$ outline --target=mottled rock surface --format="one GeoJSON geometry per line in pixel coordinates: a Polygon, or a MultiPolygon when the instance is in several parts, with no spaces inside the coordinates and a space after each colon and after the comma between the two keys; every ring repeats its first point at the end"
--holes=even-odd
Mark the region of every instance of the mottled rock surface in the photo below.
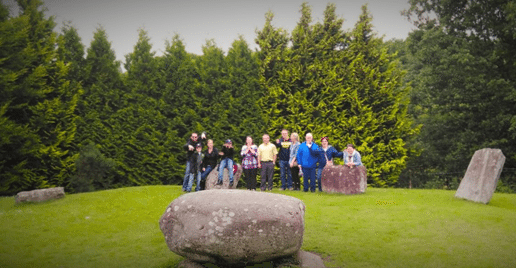
{"type": "Polygon", "coordinates": [[[351,194],[355,194],[364,193],[366,189],[367,185],[367,172],[365,166],[355,166],[351,168],[347,166],[343,165],[328,165],[323,168],[321,180],[322,190],[325,192],[336,193],[351,194]]]}
{"type": "Polygon", "coordinates": [[[305,206],[301,200],[284,195],[250,191],[221,189],[223,190],[209,190],[185,194],[177,198],[168,206],[159,223],[169,249],[177,254],[196,262],[205,263],[217,263],[225,265],[239,265],[249,263],[258,263],[295,254],[301,247],[303,239],[305,206]]]}
{"type": "Polygon", "coordinates": [[[41,202],[55,199],[64,198],[65,196],[64,188],[62,187],[54,187],[56,188],[51,188],[41,189],[30,191],[23,191],[18,193],[15,197],[15,203],[30,202],[41,202]]]}
{"type": "Polygon", "coordinates": [[[464,177],[461,182],[455,196],[459,198],[462,198],[476,202],[487,204],[492,197],[496,187],[505,162],[505,157],[500,149],[483,148],[485,149],[478,150],[474,153],[464,177]]]}
{"type": "Polygon", "coordinates": [[[229,174],[227,169],[224,169],[223,181],[223,185],[216,185],[218,181],[218,175],[219,165],[212,171],[209,174],[206,179],[205,185],[205,189],[207,190],[214,189],[236,189],[238,183],[243,171],[241,165],[237,163],[237,169],[233,176],[234,182],[233,186],[229,188],[229,174]]]}

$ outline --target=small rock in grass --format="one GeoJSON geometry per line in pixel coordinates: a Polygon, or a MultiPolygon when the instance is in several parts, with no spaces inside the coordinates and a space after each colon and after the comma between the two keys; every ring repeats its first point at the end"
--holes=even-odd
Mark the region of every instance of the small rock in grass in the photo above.
{"type": "Polygon", "coordinates": [[[15,203],[32,202],[41,202],[49,200],[64,198],[65,196],[64,188],[62,187],[54,187],[56,188],[51,188],[41,189],[30,191],[24,191],[17,193],[16,197],[15,198],[15,203]]]}

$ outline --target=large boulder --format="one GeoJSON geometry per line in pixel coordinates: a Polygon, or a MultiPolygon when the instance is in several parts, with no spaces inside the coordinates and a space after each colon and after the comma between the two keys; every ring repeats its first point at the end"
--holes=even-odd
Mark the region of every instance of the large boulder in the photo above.
{"type": "Polygon", "coordinates": [[[241,165],[239,164],[235,164],[237,167],[236,172],[235,170],[233,178],[234,179],[234,183],[232,187],[229,186],[229,173],[227,169],[224,169],[223,180],[223,184],[221,185],[217,185],[218,179],[219,169],[219,165],[217,165],[215,169],[210,172],[206,179],[205,185],[205,189],[207,190],[214,189],[236,189],[240,178],[242,174],[243,170],[241,165]]]}
{"type": "Polygon", "coordinates": [[[196,262],[205,263],[216,263],[224,265],[241,265],[249,263],[259,263],[294,254],[300,249],[303,241],[305,205],[301,200],[284,195],[251,191],[222,189],[224,190],[209,190],[185,194],[176,199],[168,206],[159,223],[169,249],[177,254],[196,262]]]}
{"type": "Polygon", "coordinates": [[[456,197],[470,200],[476,202],[487,204],[492,197],[495,190],[505,162],[505,157],[500,149],[484,148],[475,152],[471,160],[467,170],[463,178],[455,195],[456,197]]]}
{"type": "Polygon", "coordinates": [[[322,189],[324,192],[337,193],[350,194],[354,194],[365,193],[367,185],[367,170],[363,165],[359,166],[349,167],[345,165],[326,165],[322,172],[321,183],[322,189]]]}
{"type": "Polygon", "coordinates": [[[15,197],[15,203],[32,202],[41,202],[49,200],[58,199],[65,197],[64,187],[54,187],[56,188],[51,188],[41,189],[30,191],[23,191],[18,193],[15,197]]]}

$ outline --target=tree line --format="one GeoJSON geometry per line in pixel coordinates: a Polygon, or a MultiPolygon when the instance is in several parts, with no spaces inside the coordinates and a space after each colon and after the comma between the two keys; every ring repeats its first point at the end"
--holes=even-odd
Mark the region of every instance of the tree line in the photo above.
{"type": "MultiPolygon", "coordinates": [[[[365,5],[353,29],[344,30],[334,4],[327,4],[322,22],[313,22],[310,4],[302,3],[299,22],[291,33],[273,24],[274,13],[265,13],[265,24],[256,34],[257,51],[253,51],[242,37],[234,41],[226,54],[211,39],[203,46],[202,55],[188,53],[180,36],[175,34],[167,43],[163,55],[156,56],[146,31],[141,28],[133,51],[125,56],[125,73],[121,71],[122,62],[117,61],[106,31],[101,26],[97,29],[88,48],[83,45],[76,29],[69,24],[62,25],[58,34],[52,17],[46,18],[40,0],[17,1],[21,12],[13,16],[2,3],[0,12],[0,194],[9,195],[24,190],[63,185],[68,192],[76,192],[130,186],[181,183],[184,171],[185,157],[182,147],[192,132],[206,131],[218,147],[229,137],[237,144],[243,144],[247,135],[252,135],[257,143],[264,132],[277,137],[283,127],[304,136],[309,131],[316,137],[329,136],[332,145],[343,149],[347,143],[354,143],[363,156],[370,184],[379,187],[423,187],[440,184],[430,174],[435,171],[464,171],[474,151],[485,146],[501,148],[507,158],[506,167],[515,167],[514,130],[516,126],[514,73],[514,23],[513,2],[508,0],[502,21],[492,21],[473,30],[450,19],[453,14],[439,14],[434,21],[424,18],[425,12],[442,11],[438,4],[423,6],[429,10],[417,10],[425,1],[414,1],[406,16],[417,15],[418,28],[405,40],[384,41],[373,29],[372,17],[365,5]],[[484,32],[485,36],[475,36],[476,30],[484,32]],[[499,30],[485,29],[491,25],[499,30]]],[[[508,190],[516,184],[514,176],[502,180],[508,190]]],[[[480,15],[464,11],[463,17],[480,15]]],[[[460,10],[454,6],[449,12],[460,10]]]]}

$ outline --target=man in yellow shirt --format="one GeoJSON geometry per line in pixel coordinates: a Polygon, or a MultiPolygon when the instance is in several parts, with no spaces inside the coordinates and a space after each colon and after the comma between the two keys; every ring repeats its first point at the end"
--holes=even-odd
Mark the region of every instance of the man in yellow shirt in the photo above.
{"type": "Polygon", "coordinates": [[[268,134],[264,134],[262,137],[263,142],[258,148],[258,168],[261,168],[261,190],[263,191],[267,190],[271,191],[273,186],[273,176],[276,159],[278,153],[275,145],[270,142],[270,138],[268,134]],[[268,186],[266,189],[266,181],[268,186]]]}

